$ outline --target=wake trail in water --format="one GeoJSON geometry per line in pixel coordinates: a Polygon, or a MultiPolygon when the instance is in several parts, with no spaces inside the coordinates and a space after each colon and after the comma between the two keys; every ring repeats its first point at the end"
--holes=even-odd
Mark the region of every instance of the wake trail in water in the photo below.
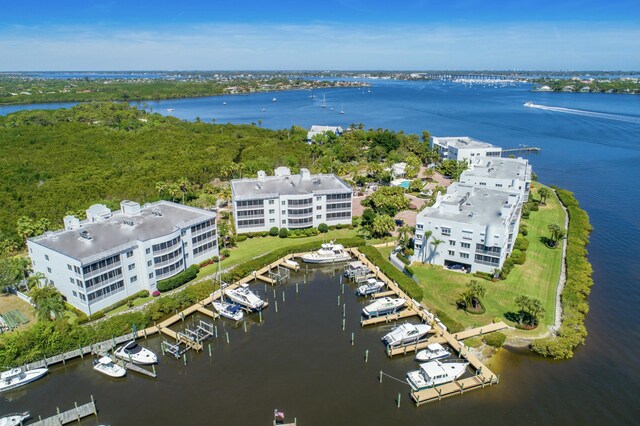
{"type": "Polygon", "coordinates": [[[557,112],[571,114],[583,116],[613,120],[627,122],[631,123],[640,124],[640,117],[636,117],[592,111],[559,107],[548,106],[536,104],[528,104],[527,107],[534,108],[548,111],[557,112]]]}

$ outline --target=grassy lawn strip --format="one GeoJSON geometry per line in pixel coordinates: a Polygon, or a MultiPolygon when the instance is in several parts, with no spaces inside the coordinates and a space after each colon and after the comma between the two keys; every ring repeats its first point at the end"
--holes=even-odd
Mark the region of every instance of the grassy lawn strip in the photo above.
{"type": "MultiPolygon", "coordinates": [[[[555,304],[555,293],[561,269],[562,252],[560,248],[552,249],[546,247],[540,238],[549,236],[548,225],[552,223],[564,225],[564,213],[560,204],[556,197],[552,195],[545,206],[540,206],[539,211],[532,212],[529,219],[523,219],[529,230],[527,238],[530,243],[527,253],[527,259],[525,265],[516,265],[505,281],[491,282],[466,274],[450,271],[438,266],[414,263],[412,268],[424,291],[424,303],[434,311],[438,310],[446,312],[451,318],[466,327],[477,327],[488,323],[497,318],[511,325],[516,325],[504,317],[505,313],[517,311],[514,301],[515,297],[522,294],[540,299],[546,311],[540,327],[533,331],[518,330],[517,335],[530,338],[543,335],[554,322],[555,304]],[[487,291],[482,303],[487,312],[480,315],[473,315],[458,309],[455,303],[459,296],[465,289],[466,284],[473,279],[485,284],[487,291]]],[[[378,250],[387,258],[392,248],[382,248],[378,250]]],[[[533,189],[531,195],[537,199],[537,189],[533,189]]]]}

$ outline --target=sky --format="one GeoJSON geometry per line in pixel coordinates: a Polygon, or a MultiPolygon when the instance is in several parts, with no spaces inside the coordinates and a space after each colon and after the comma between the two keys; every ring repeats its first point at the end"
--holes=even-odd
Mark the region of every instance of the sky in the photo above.
{"type": "Polygon", "coordinates": [[[215,0],[183,1],[148,0],[15,1],[5,0],[0,5],[0,71],[125,70],[512,70],[640,70],[640,0],[483,0],[403,0],[399,1],[325,0],[316,2],[265,0],[215,0]]]}

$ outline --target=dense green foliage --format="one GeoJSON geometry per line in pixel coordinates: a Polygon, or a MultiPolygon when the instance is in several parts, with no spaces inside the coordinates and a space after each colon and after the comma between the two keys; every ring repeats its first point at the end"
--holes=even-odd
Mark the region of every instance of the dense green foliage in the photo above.
{"type": "Polygon", "coordinates": [[[385,259],[375,247],[367,246],[359,248],[361,253],[365,254],[370,261],[380,268],[381,271],[390,279],[397,283],[399,287],[413,299],[419,302],[423,299],[423,292],[420,286],[408,276],[394,267],[390,262],[385,259]]]}
{"type": "Polygon", "coordinates": [[[157,285],[157,289],[161,292],[165,292],[176,288],[196,278],[199,270],[199,265],[192,265],[182,272],[174,276],[164,280],[158,281],[157,285]]]}
{"type": "Polygon", "coordinates": [[[502,346],[506,340],[506,336],[504,333],[498,332],[494,332],[483,336],[482,340],[488,345],[493,347],[498,348],[502,346]]]}
{"type": "Polygon", "coordinates": [[[591,81],[583,81],[579,79],[558,79],[542,78],[535,81],[540,87],[544,85],[550,87],[553,91],[560,92],[564,91],[575,92],[587,91],[588,92],[614,93],[631,94],[636,94],[640,93],[640,82],[636,79],[595,79],[591,81]]]}
{"type": "Polygon", "coordinates": [[[534,352],[559,359],[572,357],[574,349],[580,344],[584,344],[587,335],[587,331],[584,323],[589,307],[587,299],[593,284],[591,265],[588,260],[586,247],[589,241],[589,236],[592,229],[586,211],[580,208],[577,200],[571,192],[554,187],[559,198],[568,211],[570,220],[569,224],[566,259],[567,277],[566,283],[562,293],[562,324],[556,336],[534,341],[531,347],[534,352]]]}
{"type": "Polygon", "coordinates": [[[464,330],[464,326],[450,317],[446,312],[440,310],[436,310],[435,314],[438,319],[445,325],[450,333],[454,334],[463,330],[464,330]]]}
{"type": "Polygon", "coordinates": [[[89,316],[86,315],[82,312],[72,307],[75,313],[79,318],[78,322],[83,323],[88,321],[92,321],[104,317],[108,313],[122,306],[127,305],[137,299],[140,298],[149,296],[149,290],[142,290],[126,298],[119,301],[100,311],[95,312],[89,316]]]}

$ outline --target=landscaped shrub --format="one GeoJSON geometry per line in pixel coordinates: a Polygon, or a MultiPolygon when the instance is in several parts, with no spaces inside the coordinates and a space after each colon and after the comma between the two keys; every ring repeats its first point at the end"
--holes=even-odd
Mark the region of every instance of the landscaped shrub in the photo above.
{"type": "Polygon", "coordinates": [[[288,232],[287,228],[281,228],[279,231],[278,236],[281,238],[287,238],[289,234],[289,230],[288,232]]]}
{"type": "Polygon", "coordinates": [[[397,253],[396,256],[398,259],[406,265],[408,265],[410,264],[409,260],[405,255],[401,253],[397,253]]]}
{"type": "Polygon", "coordinates": [[[413,270],[409,265],[405,265],[404,268],[405,272],[409,275],[412,276],[414,275],[414,271],[413,270]]]}
{"type": "Polygon", "coordinates": [[[436,310],[435,314],[440,320],[447,328],[450,333],[454,334],[464,330],[464,326],[460,323],[454,320],[446,313],[444,311],[436,310]]]}
{"type": "Polygon", "coordinates": [[[343,228],[343,225],[341,224],[337,224],[336,226],[336,230],[337,228],[338,230],[343,228]]]}
{"type": "Polygon", "coordinates": [[[474,276],[480,278],[487,280],[492,281],[494,280],[493,275],[494,274],[478,271],[474,273],[474,276]]]}
{"type": "Polygon", "coordinates": [[[156,290],[155,290],[152,292],[152,296],[155,297],[161,296],[159,295],[161,294],[160,291],[156,290]]]}
{"type": "Polygon", "coordinates": [[[521,265],[525,263],[526,259],[526,253],[520,250],[516,249],[514,249],[511,254],[510,256],[513,261],[513,263],[517,265],[521,265]]]}
{"type": "Polygon", "coordinates": [[[502,346],[506,340],[506,335],[500,332],[494,332],[489,334],[488,334],[483,337],[483,341],[488,345],[493,347],[498,348],[502,346]]]}
{"type": "Polygon", "coordinates": [[[232,252],[228,249],[224,249],[221,251],[221,255],[225,258],[226,258],[230,257],[231,253],[232,252]]]}
{"type": "Polygon", "coordinates": [[[519,233],[523,235],[521,236],[527,236],[528,234],[528,229],[526,224],[522,223],[520,225],[519,233]]]}
{"type": "Polygon", "coordinates": [[[276,227],[272,227],[269,232],[269,235],[274,236],[278,236],[279,232],[279,229],[276,227]]]}
{"type": "Polygon", "coordinates": [[[526,251],[528,249],[529,245],[529,240],[524,237],[525,236],[518,235],[516,238],[514,245],[514,250],[526,251]]]}
{"type": "Polygon", "coordinates": [[[387,260],[383,256],[376,248],[368,246],[360,247],[359,249],[361,253],[365,254],[370,261],[379,267],[382,272],[390,279],[396,282],[402,290],[406,292],[409,296],[419,302],[423,297],[423,290],[418,284],[409,277],[395,267],[387,260]]]}
{"type": "Polygon", "coordinates": [[[514,260],[513,260],[511,256],[507,257],[503,264],[503,268],[501,270],[499,275],[502,280],[506,279],[511,271],[515,265],[514,260]]]}
{"type": "Polygon", "coordinates": [[[199,270],[199,265],[192,265],[184,271],[172,277],[165,280],[159,281],[157,284],[157,289],[161,292],[165,292],[176,288],[192,280],[196,277],[199,270]]]}
{"type": "Polygon", "coordinates": [[[126,298],[121,300],[106,308],[100,311],[94,313],[87,318],[91,321],[104,317],[108,313],[120,307],[128,304],[134,300],[142,297],[146,297],[150,294],[148,290],[142,290],[126,298]]]}
{"type": "MultiPolygon", "coordinates": [[[[246,241],[249,236],[248,235],[244,234],[239,234],[241,235],[236,236],[236,242],[241,242],[246,241]]],[[[250,236],[252,239],[253,237],[253,235],[250,236]]]]}

